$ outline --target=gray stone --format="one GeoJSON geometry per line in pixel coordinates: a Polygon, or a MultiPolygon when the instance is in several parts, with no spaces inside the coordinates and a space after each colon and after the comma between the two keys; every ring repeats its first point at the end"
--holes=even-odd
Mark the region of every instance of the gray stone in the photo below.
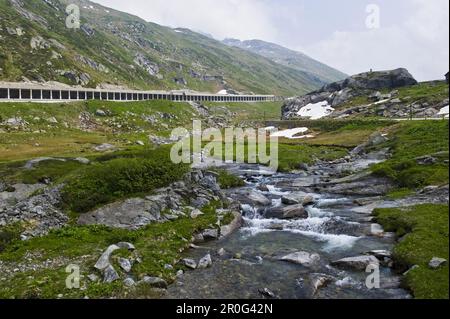
{"type": "Polygon", "coordinates": [[[309,275],[309,277],[312,289],[312,295],[315,295],[318,291],[320,289],[324,287],[331,282],[334,281],[334,278],[328,275],[324,274],[316,273],[314,273],[309,275]]]}
{"type": "Polygon", "coordinates": [[[212,266],[212,261],[211,256],[212,255],[208,254],[201,259],[200,260],[197,267],[199,269],[204,269],[209,267],[212,266]]]}
{"type": "Polygon", "coordinates": [[[112,265],[108,265],[104,270],[103,272],[104,276],[103,282],[106,283],[111,283],[119,279],[121,279],[120,278],[118,274],[112,265]]]}
{"type": "Polygon", "coordinates": [[[192,259],[186,258],[181,260],[181,263],[188,268],[192,269],[196,269],[197,267],[197,263],[192,259]]]}
{"type": "Polygon", "coordinates": [[[131,278],[126,278],[123,282],[124,286],[130,288],[135,286],[136,284],[136,282],[131,278]]]}
{"type": "Polygon", "coordinates": [[[267,288],[263,288],[258,290],[261,295],[268,298],[275,299],[276,297],[275,293],[274,293],[270,290],[267,288]]]}
{"type": "Polygon", "coordinates": [[[98,276],[94,274],[91,274],[86,277],[92,282],[97,282],[99,281],[99,277],[98,276]]]}
{"type": "Polygon", "coordinates": [[[219,238],[219,233],[217,229],[207,229],[203,231],[202,234],[205,240],[215,240],[219,238]]]}
{"type": "Polygon", "coordinates": [[[308,218],[308,214],[303,206],[304,205],[298,204],[300,205],[294,205],[283,207],[274,207],[266,209],[265,213],[264,214],[266,218],[287,219],[295,219],[297,218],[304,219],[308,218]]]}
{"type": "Polygon", "coordinates": [[[317,264],[320,260],[320,256],[317,254],[307,252],[303,251],[298,251],[300,252],[296,252],[292,253],[280,258],[279,260],[293,263],[305,266],[306,267],[311,267],[317,264]]]}
{"type": "Polygon", "coordinates": [[[132,267],[132,262],[131,264],[130,260],[123,258],[119,258],[118,261],[119,264],[122,269],[127,273],[129,273],[131,271],[132,267]]]}
{"type": "Polygon", "coordinates": [[[376,257],[372,256],[356,256],[358,257],[353,257],[345,258],[332,262],[331,265],[336,266],[340,268],[347,269],[353,269],[358,270],[365,271],[369,265],[379,265],[379,261],[376,257]]]}
{"type": "Polygon", "coordinates": [[[94,267],[99,270],[103,270],[106,268],[111,265],[110,260],[111,254],[115,251],[120,249],[121,248],[116,245],[110,245],[106,250],[101,256],[98,260],[94,267]]]}
{"type": "Polygon", "coordinates": [[[446,264],[447,264],[447,260],[442,258],[435,257],[430,261],[429,266],[432,269],[437,269],[446,264]]]}
{"type": "Polygon", "coordinates": [[[94,148],[95,151],[102,152],[113,150],[115,149],[115,146],[107,143],[106,143],[99,145],[95,147],[94,148]]]}
{"type": "Polygon", "coordinates": [[[145,283],[155,288],[167,289],[168,285],[168,284],[164,279],[157,277],[155,277],[145,276],[142,280],[141,282],[145,283]]]}

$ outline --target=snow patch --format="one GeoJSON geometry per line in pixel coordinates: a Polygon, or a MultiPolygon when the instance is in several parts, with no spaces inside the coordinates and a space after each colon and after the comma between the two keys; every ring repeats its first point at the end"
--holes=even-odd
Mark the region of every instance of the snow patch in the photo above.
{"type": "Polygon", "coordinates": [[[327,101],[324,101],[316,103],[311,103],[301,108],[297,115],[304,117],[310,118],[312,120],[316,120],[328,116],[333,113],[335,109],[331,107],[327,101]]]}
{"type": "Polygon", "coordinates": [[[299,127],[301,128],[297,128],[286,130],[280,131],[272,134],[271,137],[284,137],[290,139],[294,139],[305,138],[305,136],[304,135],[296,137],[298,136],[295,135],[307,133],[309,129],[305,127],[299,127]]]}
{"type": "Polygon", "coordinates": [[[449,105],[448,105],[444,107],[443,107],[438,114],[439,115],[449,115],[449,105]]]}

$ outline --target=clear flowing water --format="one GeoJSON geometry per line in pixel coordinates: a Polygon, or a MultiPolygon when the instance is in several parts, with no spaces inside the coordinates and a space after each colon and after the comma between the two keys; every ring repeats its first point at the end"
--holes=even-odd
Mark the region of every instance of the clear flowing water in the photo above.
{"type": "Polygon", "coordinates": [[[263,298],[261,290],[267,288],[279,298],[297,299],[308,298],[409,298],[408,293],[399,288],[399,278],[389,267],[381,267],[381,289],[368,289],[365,283],[369,272],[344,270],[330,266],[331,262],[342,258],[358,256],[373,250],[391,250],[394,244],[394,238],[388,234],[381,236],[374,236],[370,213],[361,209],[355,202],[355,197],[344,197],[336,195],[311,193],[311,186],[324,176],[300,174],[269,174],[256,166],[235,164],[227,166],[230,171],[245,178],[247,186],[239,189],[229,190],[228,197],[235,198],[240,196],[248,190],[253,190],[267,197],[272,202],[267,206],[241,205],[245,223],[241,229],[224,240],[206,243],[198,248],[190,250],[185,257],[198,260],[208,253],[212,254],[213,266],[207,269],[186,272],[168,291],[168,298],[263,298]],[[270,219],[264,218],[263,211],[268,207],[282,206],[281,197],[299,191],[304,191],[314,196],[316,204],[307,207],[308,218],[291,220],[270,219]],[[283,256],[296,251],[303,251],[320,254],[320,261],[313,268],[278,260],[283,256]],[[316,291],[313,287],[315,274],[323,274],[334,277],[331,282],[316,291]],[[217,253],[222,248],[227,252],[222,257],[217,253]],[[260,191],[262,185],[266,186],[265,191],[260,191]]]}

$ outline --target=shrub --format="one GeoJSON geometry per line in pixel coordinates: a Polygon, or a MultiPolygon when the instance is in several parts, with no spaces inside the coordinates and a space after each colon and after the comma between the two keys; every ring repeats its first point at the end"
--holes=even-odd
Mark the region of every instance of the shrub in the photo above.
{"type": "Polygon", "coordinates": [[[125,158],[115,159],[110,161],[89,166],[73,175],[68,178],[62,191],[62,201],[64,207],[78,213],[84,213],[100,205],[109,203],[117,199],[150,192],[158,188],[166,186],[180,179],[188,170],[188,165],[174,164],[169,160],[168,152],[164,150],[156,150],[152,153],[149,153],[150,157],[144,158],[125,158]]]}

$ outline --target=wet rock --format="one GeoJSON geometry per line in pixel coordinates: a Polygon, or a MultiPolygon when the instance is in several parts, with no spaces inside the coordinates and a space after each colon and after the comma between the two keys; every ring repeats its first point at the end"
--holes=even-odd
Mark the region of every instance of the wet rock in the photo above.
{"type": "Polygon", "coordinates": [[[98,260],[94,267],[99,270],[103,270],[109,266],[111,266],[110,262],[110,258],[113,252],[120,249],[121,248],[116,245],[110,245],[106,250],[101,256],[98,260]]]}
{"type": "Polygon", "coordinates": [[[208,254],[201,259],[200,260],[197,267],[199,269],[205,269],[211,266],[212,266],[212,261],[211,256],[212,255],[208,254]]]}
{"type": "Polygon", "coordinates": [[[268,186],[264,184],[261,184],[257,186],[257,189],[260,191],[265,192],[269,192],[269,190],[268,186]]]}
{"type": "Polygon", "coordinates": [[[259,289],[258,292],[263,296],[268,298],[275,299],[276,297],[275,293],[272,292],[272,291],[267,288],[261,288],[263,289],[259,289]]]}
{"type": "Polygon", "coordinates": [[[241,214],[242,213],[236,212],[238,211],[234,211],[231,213],[235,216],[233,220],[230,224],[221,226],[220,231],[220,238],[224,238],[227,237],[242,227],[244,223],[244,220],[241,214]]]}
{"type": "Polygon", "coordinates": [[[219,238],[219,231],[216,229],[207,229],[203,231],[202,234],[205,240],[215,240],[219,238]]]}
{"type": "Polygon", "coordinates": [[[103,282],[106,283],[111,283],[119,279],[121,279],[120,278],[118,274],[112,265],[108,265],[104,270],[103,272],[104,276],[103,282]]]}
{"type": "Polygon", "coordinates": [[[308,218],[308,214],[303,205],[299,204],[300,205],[294,205],[283,207],[274,207],[266,209],[264,214],[266,218],[287,219],[294,219],[298,218],[300,219],[304,219],[308,218]]]}
{"type": "Polygon", "coordinates": [[[188,268],[192,269],[196,269],[197,268],[197,264],[195,260],[187,258],[181,260],[181,263],[188,268]]]}
{"type": "Polygon", "coordinates": [[[223,256],[226,254],[226,250],[224,248],[220,248],[217,253],[218,255],[222,257],[223,256]]]}
{"type": "Polygon", "coordinates": [[[74,160],[82,164],[86,165],[90,164],[90,160],[86,158],[78,157],[79,158],[75,158],[74,160]]]}
{"type": "Polygon", "coordinates": [[[233,194],[233,199],[234,199],[242,204],[254,206],[267,206],[271,204],[271,201],[265,196],[259,192],[255,190],[244,190],[237,193],[233,194]]]}
{"type": "Polygon", "coordinates": [[[337,261],[332,262],[331,265],[339,268],[346,269],[353,269],[358,270],[365,271],[369,265],[379,265],[379,261],[376,257],[372,256],[359,256],[355,257],[352,257],[341,259],[337,261]]]}
{"type": "Polygon", "coordinates": [[[142,280],[141,282],[149,285],[154,288],[156,288],[167,289],[168,285],[168,284],[164,279],[157,277],[155,277],[145,276],[142,280]]]}
{"type": "Polygon", "coordinates": [[[285,256],[280,258],[279,260],[293,263],[305,266],[306,267],[311,267],[315,265],[320,261],[320,257],[318,254],[301,251],[300,251],[285,256]]]}
{"type": "Polygon", "coordinates": [[[194,234],[193,239],[193,243],[195,244],[199,244],[204,242],[205,240],[204,236],[202,235],[204,234],[198,233],[196,234],[194,234]]]}
{"type": "Polygon", "coordinates": [[[447,260],[442,258],[434,257],[429,263],[429,267],[432,269],[438,269],[443,266],[447,264],[447,260]]]}
{"type": "Polygon", "coordinates": [[[302,204],[304,200],[308,195],[307,193],[303,192],[293,192],[288,195],[284,195],[281,199],[283,204],[288,205],[293,205],[302,204]]]}
{"type": "Polygon", "coordinates": [[[315,273],[314,273],[309,275],[309,277],[312,289],[312,295],[315,295],[318,291],[320,289],[324,287],[334,280],[335,279],[331,276],[325,274],[315,273]]]}
{"type": "Polygon", "coordinates": [[[378,224],[371,224],[370,227],[370,232],[372,236],[383,237],[385,232],[382,226],[378,224]]]}
{"type": "Polygon", "coordinates": [[[313,196],[312,195],[309,195],[305,196],[302,202],[303,206],[307,206],[312,205],[315,203],[315,200],[313,196]]]}

